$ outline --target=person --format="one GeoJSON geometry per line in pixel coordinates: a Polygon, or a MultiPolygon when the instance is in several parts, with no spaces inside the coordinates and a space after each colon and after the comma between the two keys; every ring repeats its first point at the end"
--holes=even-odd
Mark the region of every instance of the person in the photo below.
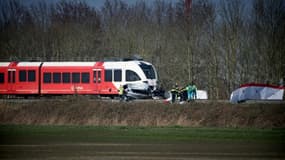
{"type": "Polygon", "coordinates": [[[189,86],[187,86],[183,88],[181,88],[180,93],[180,102],[185,101],[188,99],[187,96],[188,98],[187,93],[187,88],[189,86]]]}
{"type": "Polygon", "coordinates": [[[119,92],[120,101],[123,101],[124,99],[124,89],[123,85],[120,85],[118,92],[119,92]]]}
{"type": "Polygon", "coordinates": [[[187,92],[187,97],[189,102],[192,98],[192,86],[190,83],[186,88],[187,92]]]}
{"type": "Polygon", "coordinates": [[[197,99],[197,88],[194,82],[192,82],[192,99],[197,99]]]}
{"type": "Polygon", "coordinates": [[[171,102],[174,103],[175,103],[175,101],[177,98],[179,90],[178,84],[176,83],[174,87],[173,85],[173,88],[171,90],[171,102]]]}
{"type": "Polygon", "coordinates": [[[126,83],[123,87],[123,99],[126,101],[130,100],[129,99],[127,95],[128,95],[128,86],[126,83]]]}
{"type": "Polygon", "coordinates": [[[193,81],[192,82],[188,87],[187,85],[187,92],[189,102],[191,100],[197,99],[197,88],[193,81]]]}

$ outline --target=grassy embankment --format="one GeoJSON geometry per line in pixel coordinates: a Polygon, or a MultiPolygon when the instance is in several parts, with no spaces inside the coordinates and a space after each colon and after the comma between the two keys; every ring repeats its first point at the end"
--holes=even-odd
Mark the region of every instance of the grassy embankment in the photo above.
{"type": "Polygon", "coordinates": [[[235,128],[265,128],[269,129],[274,128],[285,128],[285,109],[284,104],[235,104],[214,102],[204,103],[193,102],[182,105],[176,104],[165,104],[157,102],[136,102],[136,101],[128,103],[110,102],[91,100],[81,98],[77,99],[57,100],[30,101],[8,102],[0,102],[0,124],[45,125],[77,125],[100,126],[138,126],[149,127],[173,126],[196,127],[204,127],[235,128]]]}

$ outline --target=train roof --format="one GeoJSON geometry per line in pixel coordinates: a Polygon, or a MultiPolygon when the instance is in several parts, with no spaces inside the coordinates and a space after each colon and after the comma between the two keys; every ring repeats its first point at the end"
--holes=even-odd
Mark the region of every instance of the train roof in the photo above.
{"type": "Polygon", "coordinates": [[[10,63],[11,62],[0,62],[0,67],[8,67],[10,63]]]}
{"type": "Polygon", "coordinates": [[[105,66],[121,65],[128,64],[139,64],[144,63],[150,65],[151,65],[151,63],[141,60],[130,60],[126,61],[114,61],[96,62],[75,62],[76,61],[70,62],[32,62],[0,62],[0,67],[7,67],[11,65],[21,67],[38,67],[42,64],[43,67],[61,67],[68,66],[73,67],[71,66],[88,67],[92,67],[96,65],[96,63],[98,64],[102,64],[105,66]]]}
{"type": "Polygon", "coordinates": [[[95,62],[44,62],[42,66],[44,67],[51,66],[60,66],[58,67],[63,66],[78,66],[87,67],[85,66],[89,67],[88,66],[92,67],[97,63],[95,62]]]}
{"type": "Polygon", "coordinates": [[[115,67],[121,65],[139,65],[143,63],[143,64],[152,65],[151,63],[143,61],[137,60],[134,60],[130,61],[112,61],[104,62],[104,64],[102,65],[110,67],[115,67]]]}
{"type": "Polygon", "coordinates": [[[28,66],[32,66],[37,67],[41,65],[43,63],[41,62],[20,62],[16,65],[20,67],[28,66]]]}
{"type": "Polygon", "coordinates": [[[42,62],[0,62],[0,67],[7,67],[11,65],[20,67],[27,66],[32,67],[36,67],[40,66],[42,62]]]}

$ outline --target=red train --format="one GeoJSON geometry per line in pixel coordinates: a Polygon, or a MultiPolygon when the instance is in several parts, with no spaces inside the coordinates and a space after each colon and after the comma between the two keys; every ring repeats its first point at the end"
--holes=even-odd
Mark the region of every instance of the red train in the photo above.
{"type": "Polygon", "coordinates": [[[131,89],[130,96],[138,98],[143,98],[149,96],[149,93],[153,91],[157,88],[157,73],[152,64],[141,60],[129,60],[125,61],[95,62],[0,62],[0,95],[57,95],[80,94],[97,95],[114,96],[118,95],[118,86],[127,84],[131,89]]]}

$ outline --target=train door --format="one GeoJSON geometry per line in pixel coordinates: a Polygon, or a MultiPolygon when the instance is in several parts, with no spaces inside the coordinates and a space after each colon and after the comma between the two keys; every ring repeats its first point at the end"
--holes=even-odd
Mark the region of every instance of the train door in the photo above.
{"type": "Polygon", "coordinates": [[[93,69],[93,76],[94,90],[96,94],[100,94],[100,87],[102,80],[102,69],[93,69]]]}
{"type": "Polygon", "coordinates": [[[8,93],[15,93],[16,85],[15,87],[16,75],[16,69],[8,69],[8,93]]]}

